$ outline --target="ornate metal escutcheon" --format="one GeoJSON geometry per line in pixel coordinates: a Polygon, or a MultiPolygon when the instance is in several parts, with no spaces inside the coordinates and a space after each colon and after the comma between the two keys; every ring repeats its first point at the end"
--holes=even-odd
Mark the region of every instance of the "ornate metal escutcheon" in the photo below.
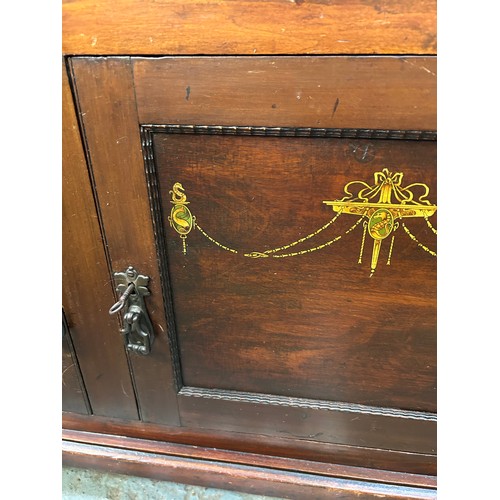
{"type": "Polygon", "coordinates": [[[154,340],[154,336],[153,327],[145,306],[144,297],[151,295],[147,287],[150,277],[140,274],[130,265],[125,272],[114,273],[116,286],[116,290],[120,295],[119,300],[110,308],[109,313],[111,315],[116,313],[123,309],[125,311],[123,315],[124,327],[120,330],[124,337],[124,341],[128,350],[143,355],[149,354],[154,340]]]}

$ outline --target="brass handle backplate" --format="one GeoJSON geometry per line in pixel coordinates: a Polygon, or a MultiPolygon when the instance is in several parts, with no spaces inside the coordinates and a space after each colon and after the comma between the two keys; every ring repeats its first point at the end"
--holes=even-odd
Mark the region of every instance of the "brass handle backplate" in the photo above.
{"type": "Polygon", "coordinates": [[[147,287],[150,277],[140,274],[130,265],[125,272],[114,273],[114,277],[116,285],[116,290],[120,295],[118,300],[109,310],[110,315],[115,314],[124,309],[122,332],[126,348],[130,351],[143,355],[149,354],[154,340],[154,334],[152,324],[146,309],[144,301],[144,297],[151,295],[147,287]]]}

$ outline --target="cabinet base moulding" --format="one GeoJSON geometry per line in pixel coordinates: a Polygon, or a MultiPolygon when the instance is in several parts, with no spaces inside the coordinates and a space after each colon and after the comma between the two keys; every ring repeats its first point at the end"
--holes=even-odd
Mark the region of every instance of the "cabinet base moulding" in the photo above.
{"type": "Polygon", "coordinates": [[[296,459],[263,455],[159,441],[74,430],[63,430],[63,464],[68,466],[95,469],[108,472],[190,484],[282,498],[347,498],[368,499],[377,498],[436,499],[436,480],[434,476],[412,474],[296,459]]]}

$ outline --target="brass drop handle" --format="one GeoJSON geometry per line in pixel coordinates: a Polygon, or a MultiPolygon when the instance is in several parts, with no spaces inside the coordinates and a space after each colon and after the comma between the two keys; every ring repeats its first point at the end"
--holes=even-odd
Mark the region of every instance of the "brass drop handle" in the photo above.
{"type": "Polygon", "coordinates": [[[153,327],[145,306],[144,297],[150,295],[147,285],[149,282],[149,277],[138,273],[132,266],[129,266],[126,271],[122,272],[114,273],[116,285],[116,291],[121,294],[118,300],[109,310],[110,315],[116,314],[124,308],[123,320],[124,326],[120,331],[124,337],[124,341],[127,349],[142,355],[146,355],[150,353],[154,338],[153,327]]]}

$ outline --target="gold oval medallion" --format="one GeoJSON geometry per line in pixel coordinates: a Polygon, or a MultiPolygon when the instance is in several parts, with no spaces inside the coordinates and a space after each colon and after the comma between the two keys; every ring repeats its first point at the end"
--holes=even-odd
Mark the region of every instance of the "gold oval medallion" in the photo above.
{"type": "Polygon", "coordinates": [[[388,209],[382,208],[375,211],[370,218],[368,224],[368,230],[371,237],[377,240],[381,240],[387,237],[392,232],[394,225],[394,219],[392,214],[388,209]]]}
{"type": "Polygon", "coordinates": [[[175,204],[171,211],[170,221],[173,228],[181,235],[187,235],[191,230],[193,226],[193,218],[191,213],[189,209],[186,205],[180,204],[175,204]]]}

